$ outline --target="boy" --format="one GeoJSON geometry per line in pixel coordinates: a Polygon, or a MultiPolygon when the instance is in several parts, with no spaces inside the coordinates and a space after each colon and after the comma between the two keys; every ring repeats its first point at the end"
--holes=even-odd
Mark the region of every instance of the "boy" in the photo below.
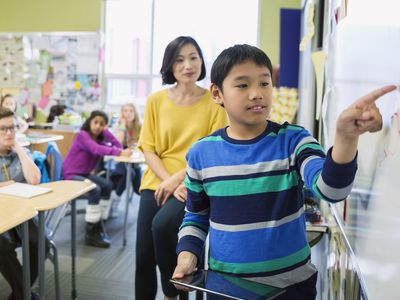
{"type": "Polygon", "coordinates": [[[320,197],[331,202],[341,201],[350,193],[357,167],[356,160],[358,136],[367,131],[379,131],[382,126],[382,118],[374,102],[379,97],[395,89],[395,86],[388,86],[373,92],[361,98],[342,113],[337,120],[335,143],[326,155],[320,145],[304,128],[286,123],[278,124],[268,120],[272,103],[271,62],[263,51],[248,45],[236,45],[223,51],[214,62],[211,72],[211,92],[214,102],[223,106],[229,115],[230,125],[195,143],[187,154],[188,167],[185,183],[188,194],[185,217],[179,231],[178,262],[173,277],[180,278],[193,272],[201,255],[204,241],[208,232],[210,236],[209,268],[214,270],[233,274],[259,282],[285,288],[286,292],[280,299],[314,299],[316,294],[315,288],[317,272],[310,260],[310,249],[307,242],[302,189],[304,184],[320,197]]]}
{"type": "MultiPolygon", "coordinates": [[[[41,175],[39,169],[24,149],[16,142],[15,133],[17,129],[15,116],[13,112],[4,108],[0,108],[0,161],[1,165],[0,176],[0,186],[4,186],[16,182],[26,182],[30,184],[39,184],[41,175]]],[[[18,226],[0,235],[0,272],[12,288],[12,294],[6,299],[15,300],[23,300],[23,283],[22,267],[18,261],[15,249],[21,242],[21,228],[18,226]]],[[[31,219],[28,224],[29,228],[29,246],[30,259],[31,283],[33,283],[37,277],[38,271],[38,225],[31,219]]],[[[32,299],[38,299],[38,295],[32,293],[32,299]]]]}

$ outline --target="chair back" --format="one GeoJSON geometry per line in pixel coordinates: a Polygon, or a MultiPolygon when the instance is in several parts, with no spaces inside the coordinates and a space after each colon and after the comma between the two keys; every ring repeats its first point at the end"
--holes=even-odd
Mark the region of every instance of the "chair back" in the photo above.
{"type": "Polygon", "coordinates": [[[46,153],[46,157],[49,164],[50,170],[50,180],[53,181],[58,181],[62,179],[62,156],[56,143],[54,142],[50,142],[47,144],[46,153]]]}
{"type": "Polygon", "coordinates": [[[31,154],[33,160],[36,165],[39,169],[41,173],[41,176],[40,183],[45,183],[50,181],[50,178],[48,172],[47,160],[45,154],[39,151],[32,151],[31,154]]]}

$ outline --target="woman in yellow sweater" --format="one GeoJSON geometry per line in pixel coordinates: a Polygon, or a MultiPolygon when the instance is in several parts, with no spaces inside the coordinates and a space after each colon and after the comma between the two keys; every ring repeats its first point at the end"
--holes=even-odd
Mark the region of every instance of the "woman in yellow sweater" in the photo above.
{"type": "Polygon", "coordinates": [[[157,92],[148,97],[143,124],[138,147],[144,154],[148,167],[143,176],[140,189],[141,195],[137,226],[135,299],[148,300],[156,299],[157,285],[156,265],[160,268],[162,288],[166,299],[176,299],[179,293],[169,281],[174,271],[176,261],[176,249],[178,229],[183,219],[186,195],[182,182],[185,177],[186,162],[185,156],[192,143],[218,129],[227,125],[227,116],[223,109],[212,102],[209,91],[198,86],[197,82],[205,77],[206,72],[201,49],[193,38],[180,36],[169,43],[165,50],[161,71],[163,84],[171,84],[172,86],[157,92]]]}

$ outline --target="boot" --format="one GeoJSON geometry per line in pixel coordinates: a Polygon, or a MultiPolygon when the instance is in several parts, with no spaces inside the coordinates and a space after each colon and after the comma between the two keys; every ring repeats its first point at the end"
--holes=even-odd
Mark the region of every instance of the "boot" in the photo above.
{"type": "Polygon", "coordinates": [[[87,223],[86,234],[85,239],[86,245],[103,248],[109,248],[110,246],[110,242],[106,233],[105,232],[103,227],[100,221],[96,223],[87,223]]]}

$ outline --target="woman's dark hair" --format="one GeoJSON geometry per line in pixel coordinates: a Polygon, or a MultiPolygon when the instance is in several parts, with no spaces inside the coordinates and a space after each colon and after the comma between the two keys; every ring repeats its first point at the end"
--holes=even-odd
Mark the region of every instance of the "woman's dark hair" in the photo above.
{"type": "Polygon", "coordinates": [[[199,46],[195,40],[191,37],[187,36],[180,36],[175,39],[168,44],[165,50],[162,65],[160,72],[162,76],[162,84],[175,84],[176,80],[172,70],[174,64],[183,46],[187,44],[192,44],[196,49],[202,62],[201,69],[201,73],[197,81],[201,80],[206,77],[206,72],[203,55],[201,50],[199,46]]]}
{"type": "MultiPolygon", "coordinates": [[[[88,119],[82,124],[81,129],[87,131],[88,133],[92,132],[90,130],[90,124],[93,119],[98,116],[104,118],[106,124],[108,124],[108,117],[106,113],[102,111],[98,110],[94,110],[96,111],[92,111],[88,119]]],[[[104,136],[102,133],[97,137],[97,141],[100,142],[104,141],[104,136]]]]}
{"type": "Polygon", "coordinates": [[[11,94],[5,94],[2,98],[1,96],[0,107],[3,107],[3,104],[6,98],[13,98],[15,103],[15,107],[14,114],[17,110],[17,106],[18,108],[17,102],[15,100],[13,95],[11,94]]]}

